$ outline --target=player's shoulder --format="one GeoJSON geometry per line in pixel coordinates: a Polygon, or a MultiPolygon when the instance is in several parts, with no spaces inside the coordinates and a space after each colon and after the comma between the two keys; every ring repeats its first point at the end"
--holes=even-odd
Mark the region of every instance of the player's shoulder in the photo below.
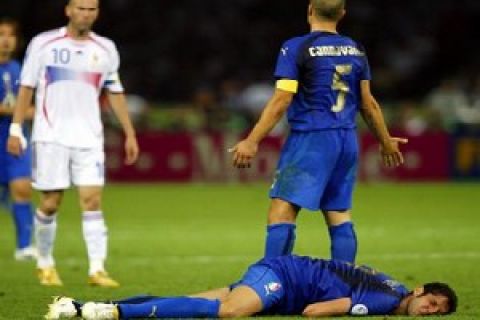
{"type": "Polygon", "coordinates": [[[94,43],[110,53],[115,51],[117,50],[114,41],[109,38],[105,36],[102,36],[94,32],[91,32],[90,37],[90,38],[94,43]]]}
{"type": "Polygon", "coordinates": [[[365,52],[365,48],[362,43],[348,36],[339,34],[339,35],[343,40],[346,44],[357,48],[358,49],[362,52],[365,52]]]}
{"type": "Polygon", "coordinates": [[[303,34],[305,35],[301,35],[290,38],[285,41],[284,42],[284,46],[297,47],[299,47],[311,38],[311,34],[303,34]]]}
{"type": "Polygon", "coordinates": [[[35,42],[40,44],[43,43],[48,43],[48,42],[58,38],[61,38],[66,36],[66,30],[63,26],[62,28],[57,28],[42,32],[33,37],[32,42],[35,42]]]}

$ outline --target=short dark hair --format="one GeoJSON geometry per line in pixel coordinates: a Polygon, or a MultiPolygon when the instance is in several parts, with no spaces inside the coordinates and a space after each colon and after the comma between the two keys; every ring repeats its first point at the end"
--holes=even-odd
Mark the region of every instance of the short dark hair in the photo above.
{"type": "Polygon", "coordinates": [[[458,300],[458,298],[455,292],[451,287],[444,283],[436,282],[433,282],[429,283],[423,284],[424,290],[423,294],[427,294],[430,293],[434,295],[440,295],[446,297],[448,300],[448,307],[449,305],[448,312],[445,314],[450,314],[455,312],[457,308],[458,300]]]}
{"type": "Polygon", "coordinates": [[[341,17],[342,11],[345,7],[346,0],[310,0],[314,13],[318,17],[320,17],[332,21],[338,21],[341,17]]]}

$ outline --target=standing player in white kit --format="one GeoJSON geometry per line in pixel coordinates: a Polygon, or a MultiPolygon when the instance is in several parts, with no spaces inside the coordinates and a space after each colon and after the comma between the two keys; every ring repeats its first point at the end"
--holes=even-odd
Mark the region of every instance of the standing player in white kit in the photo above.
{"type": "Polygon", "coordinates": [[[32,137],[33,149],[33,186],[41,192],[41,201],[35,217],[35,235],[39,253],[37,264],[39,280],[42,285],[60,286],[62,282],[56,270],[53,255],[53,247],[56,231],[56,217],[64,192],[72,183],[78,187],[79,200],[83,215],[83,235],[86,243],[89,261],[89,284],[107,287],[118,287],[118,283],[106,273],[104,263],[107,256],[107,232],[101,208],[105,159],[103,144],[103,128],[100,115],[99,96],[102,90],[106,91],[111,105],[123,128],[126,137],[125,148],[127,164],[133,164],[137,159],[139,151],[134,129],[128,114],[126,101],[118,74],[119,56],[114,43],[108,39],[97,35],[90,30],[99,13],[99,0],[69,0],[65,10],[69,21],[66,27],[39,34],[29,45],[21,75],[20,89],[8,140],[8,152],[18,156],[22,151],[22,134],[21,127],[25,113],[36,89],[36,107],[32,137]]]}

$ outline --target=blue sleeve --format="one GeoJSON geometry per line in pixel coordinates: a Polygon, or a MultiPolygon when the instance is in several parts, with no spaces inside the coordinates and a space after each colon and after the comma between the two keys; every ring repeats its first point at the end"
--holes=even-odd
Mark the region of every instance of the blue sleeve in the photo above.
{"type": "Polygon", "coordinates": [[[398,306],[400,302],[398,298],[392,295],[376,291],[370,291],[365,294],[359,297],[360,296],[355,297],[355,292],[352,297],[352,304],[350,312],[351,315],[387,315],[392,313],[398,306]]]}
{"type": "Polygon", "coordinates": [[[292,40],[287,41],[283,44],[278,56],[274,76],[278,79],[282,79],[299,80],[299,69],[298,60],[299,50],[298,41],[296,41],[292,40]]]}

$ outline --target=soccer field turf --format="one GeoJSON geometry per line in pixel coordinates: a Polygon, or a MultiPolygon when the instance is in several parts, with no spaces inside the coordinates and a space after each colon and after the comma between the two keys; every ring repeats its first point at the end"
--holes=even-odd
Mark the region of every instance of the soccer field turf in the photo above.
{"type": "MultiPolygon", "coordinates": [[[[73,296],[83,300],[117,298],[143,293],[162,295],[186,294],[226,285],[238,279],[247,266],[263,255],[268,184],[235,185],[109,185],[105,191],[104,208],[110,233],[108,271],[123,284],[119,289],[90,288],[86,285],[87,259],[81,232],[81,221],[75,192],[68,192],[61,210],[55,253],[58,269],[65,284],[63,288],[47,288],[38,286],[33,263],[13,262],[13,226],[9,215],[0,213],[0,319],[41,319],[53,294],[73,296]]],[[[472,183],[459,184],[360,184],[355,194],[354,215],[359,242],[358,263],[370,265],[392,275],[410,287],[433,280],[447,281],[456,289],[459,296],[459,311],[447,319],[479,319],[480,247],[480,185],[472,183]]],[[[299,217],[295,253],[329,257],[329,242],[323,220],[319,214],[304,212],[299,217]]]]}

